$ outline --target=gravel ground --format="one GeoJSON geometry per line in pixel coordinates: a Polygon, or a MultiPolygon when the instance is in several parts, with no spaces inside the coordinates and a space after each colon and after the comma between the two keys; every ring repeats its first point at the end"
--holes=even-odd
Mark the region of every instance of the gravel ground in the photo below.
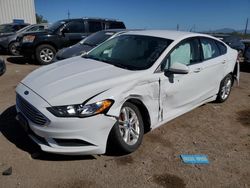
{"type": "Polygon", "coordinates": [[[230,188],[241,187],[245,188],[250,187],[250,66],[245,66],[241,74],[241,79],[240,86],[233,88],[230,98],[224,104],[209,103],[181,116],[161,127],[146,134],[140,148],[135,152],[131,154],[123,156],[93,155],[95,156],[63,156],[44,153],[28,138],[15,120],[15,88],[19,81],[23,78],[30,72],[40,66],[30,64],[26,64],[26,60],[17,57],[1,56],[7,61],[7,72],[0,79],[0,111],[1,115],[0,124],[0,187],[33,187],[70,187],[74,188],[81,187],[169,187],[173,188],[194,187],[223,187],[230,188]],[[209,156],[210,165],[191,165],[183,164],[179,156],[181,154],[205,154],[209,156]],[[8,167],[12,167],[12,174],[8,176],[1,175],[8,167]]]}

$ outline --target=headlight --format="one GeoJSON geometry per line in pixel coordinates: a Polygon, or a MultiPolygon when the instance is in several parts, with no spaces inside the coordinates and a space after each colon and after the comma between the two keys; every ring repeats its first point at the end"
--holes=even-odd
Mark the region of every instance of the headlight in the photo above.
{"type": "Polygon", "coordinates": [[[87,117],[95,115],[102,113],[106,113],[112,105],[113,104],[113,100],[111,100],[107,99],[107,100],[100,101],[95,103],[84,105],[83,104],[71,105],[60,106],[52,107],[47,108],[47,110],[51,112],[54,115],[58,117],[87,117]]]}
{"type": "Polygon", "coordinates": [[[26,35],[28,36],[24,36],[22,42],[25,43],[32,43],[34,41],[35,37],[34,35],[26,35]]]}

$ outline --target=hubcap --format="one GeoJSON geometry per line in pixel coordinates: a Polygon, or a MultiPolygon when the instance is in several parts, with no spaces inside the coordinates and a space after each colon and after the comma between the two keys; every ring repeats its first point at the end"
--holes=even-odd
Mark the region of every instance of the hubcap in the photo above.
{"type": "Polygon", "coordinates": [[[17,47],[18,44],[17,43],[13,43],[10,47],[11,53],[14,54],[18,54],[17,47]]]}
{"type": "Polygon", "coordinates": [[[40,54],[40,58],[45,62],[49,62],[54,58],[54,54],[52,50],[48,48],[45,48],[41,50],[40,54]]]}
{"type": "Polygon", "coordinates": [[[119,121],[119,127],[120,133],[125,143],[129,145],[133,145],[136,144],[139,138],[140,132],[139,121],[137,116],[135,112],[132,108],[128,107],[123,107],[120,114],[119,121]]]}
{"type": "Polygon", "coordinates": [[[224,100],[229,96],[232,84],[232,82],[230,78],[228,78],[224,81],[224,85],[222,86],[221,93],[221,98],[224,100]]]}

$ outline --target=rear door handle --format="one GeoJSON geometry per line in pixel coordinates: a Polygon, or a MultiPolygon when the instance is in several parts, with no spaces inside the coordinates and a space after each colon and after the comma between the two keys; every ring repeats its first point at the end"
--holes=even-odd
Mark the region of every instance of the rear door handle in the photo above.
{"type": "Polygon", "coordinates": [[[192,72],[198,73],[198,72],[202,71],[202,68],[197,68],[192,72]]]}
{"type": "Polygon", "coordinates": [[[225,64],[226,62],[226,60],[224,60],[223,59],[222,64],[225,64]]]}

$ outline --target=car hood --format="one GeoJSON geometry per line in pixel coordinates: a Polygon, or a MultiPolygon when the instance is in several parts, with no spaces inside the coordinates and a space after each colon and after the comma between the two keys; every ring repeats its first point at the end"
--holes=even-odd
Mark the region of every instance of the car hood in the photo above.
{"type": "Polygon", "coordinates": [[[54,106],[72,104],[78,104],[83,102],[92,97],[108,90],[116,85],[121,85],[124,81],[128,82],[130,79],[135,80],[138,71],[132,71],[124,69],[105,63],[89,59],[87,59],[77,56],[78,57],[71,58],[49,65],[45,66],[34,71],[21,81],[26,86],[47,101],[50,105],[54,106]]]}
{"type": "Polygon", "coordinates": [[[64,48],[58,51],[57,56],[56,54],[57,59],[64,59],[72,57],[79,55],[80,55],[84,52],[87,52],[93,48],[92,46],[91,48],[91,46],[78,43],[74,45],[67,48],[64,48]]]}
{"type": "Polygon", "coordinates": [[[0,38],[7,37],[11,35],[14,35],[16,33],[1,33],[0,36],[0,38]]]}

